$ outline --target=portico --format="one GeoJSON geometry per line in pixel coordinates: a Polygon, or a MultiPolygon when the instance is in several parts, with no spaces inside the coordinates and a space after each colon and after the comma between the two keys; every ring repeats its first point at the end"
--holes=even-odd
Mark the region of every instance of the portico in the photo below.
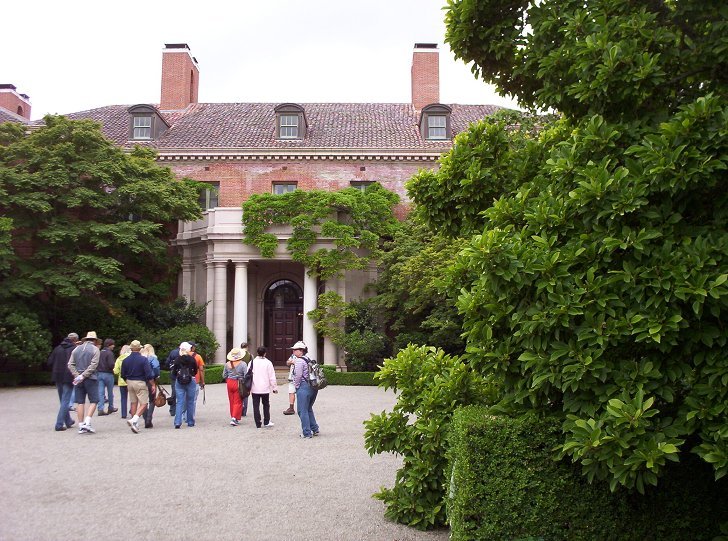
{"type": "MultiPolygon", "coordinates": [[[[192,222],[180,222],[178,235],[174,243],[180,250],[183,257],[178,294],[197,304],[206,304],[205,323],[213,332],[220,346],[215,355],[214,363],[223,363],[228,350],[246,340],[252,348],[265,344],[275,365],[283,366],[290,353],[286,348],[301,337],[309,347],[309,355],[328,364],[343,365],[343,352],[327,338],[320,340],[307,313],[316,308],[319,292],[335,290],[346,300],[348,294],[360,295],[364,285],[373,278],[370,273],[359,271],[347,273],[346,277],[322,282],[299,263],[293,261],[285,246],[291,230],[284,227],[273,227],[269,230],[276,234],[280,243],[273,259],[262,258],[257,248],[243,243],[242,209],[218,207],[205,212],[202,219],[192,222]]],[[[324,238],[316,245],[316,249],[328,246],[324,238]]]]}

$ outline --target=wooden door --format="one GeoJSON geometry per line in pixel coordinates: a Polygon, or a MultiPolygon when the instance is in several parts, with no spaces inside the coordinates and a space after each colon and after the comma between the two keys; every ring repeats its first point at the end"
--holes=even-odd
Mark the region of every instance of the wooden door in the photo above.
{"type": "Polygon", "coordinates": [[[291,353],[290,347],[299,339],[298,334],[298,311],[297,307],[286,306],[279,309],[272,308],[269,313],[269,326],[270,334],[268,342],[271,346],[271,350],[268,355],[275,366],[284,366],[291,353]]]}

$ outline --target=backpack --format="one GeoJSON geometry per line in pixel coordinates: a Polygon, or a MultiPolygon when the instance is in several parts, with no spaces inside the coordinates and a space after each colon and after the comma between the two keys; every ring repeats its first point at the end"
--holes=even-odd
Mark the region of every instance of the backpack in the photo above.
{"type": "Polygon", "coordinates": [[[326,376],[324,371],[321,365],[314,359],[305,358],[308,365],[309,375],[309,382],[312,388],[319,390],[325,388],[328,384],[326,376]]]}
{"type": "Polygon", "coordinates": [[[181,366],[177,373],[177,381],[182,385],[187,385],[192,381],[192,377],[190,369],[186,366],[181,366]]]}

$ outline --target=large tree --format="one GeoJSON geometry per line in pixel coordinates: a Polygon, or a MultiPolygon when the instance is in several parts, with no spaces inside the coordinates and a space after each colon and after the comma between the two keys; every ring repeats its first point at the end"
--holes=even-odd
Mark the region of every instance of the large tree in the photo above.
{"type": "MultiPolygon", "coordinates": [[[[126,153],[104,137],[98,124],[90,121],[74,121],[58,116],[47,116],[44,126],[26,133],[22,125],[7,123],[0,125],[0,211],[5,219],[0,234],[10,235],[12,249],[0,265],[0,301],[30,306],[53,328],[56,313],[83,296],[105,306],[111,314],[124,299],[143,297],[148,300],[168,296],[170,271],[176,267],[175,259],[168,250],[169,226],[178,220],[191,220],[201,216],[197,200],[199,189],[195,181],[175,178],[170,169],[157,166],[153,150],[140,148],[126,153]]],[[[0,248],[7,245],[0,236],[0,248]]],[[[54,329],[56,336],[66,330],[54,329]]]]}
{"type": "Polygon", "coordinates": [[[528,107],[559,111],[563,117],[534,138],[499,119],[478,126],[459,139],[439,172],[421,174],[410,183],[411,193],[432,228],[472,239],[460,257],[453,276],[461,293],[458,306],[464,318],[468,362],[500,385],[504,393],[502,406],[513,410],[536,409],[560,413],[564,420],[563,452],[581,463],[586,474],[638,489],[657,482],[667,463],[693,451],[714,467],[717,478],[728,472],[728,372],[726,314],[728,310],[728,101],[728,5],[709,1],[546,0],[542,1],[459,0],[449,2],[447,39],[456,55],[474,63],[474,71],[528,107]]]}

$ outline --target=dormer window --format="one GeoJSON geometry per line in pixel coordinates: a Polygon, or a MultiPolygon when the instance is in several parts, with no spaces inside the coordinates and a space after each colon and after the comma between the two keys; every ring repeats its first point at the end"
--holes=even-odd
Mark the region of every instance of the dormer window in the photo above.
{"type": "Polygon", "coordinates": [[[136,141],[146,141],[155,140],[165,132],[169,126],[161,116],[156,108],[151,105],[141,104],[130,107],[128,111],[130,115],[129,132],[129,139],[136,141]]]}
{"type": "Polygon", "coordinates": [[[276,138],[284,140],[299,140],[305,138],[307,125],[305,113],[302,107],[296,104],[287,103],[279,105],[275,108],[276,116],[276,138]]]}
{"type": "Polygon", "coordinates": [[[424,140],[447,140],[451,139],[451,131],[450,120],[451,108],[445,105],[439,104],[432,104],[423,108],[420,123],[421,134],[424,140]]]}
{"type": "Polygon", "coordinates": [[[151,139],[152,117],[150,116],[133,116],[133,124],[134,122],[132,138],[136,140],[137,139],[151,139]]]}

